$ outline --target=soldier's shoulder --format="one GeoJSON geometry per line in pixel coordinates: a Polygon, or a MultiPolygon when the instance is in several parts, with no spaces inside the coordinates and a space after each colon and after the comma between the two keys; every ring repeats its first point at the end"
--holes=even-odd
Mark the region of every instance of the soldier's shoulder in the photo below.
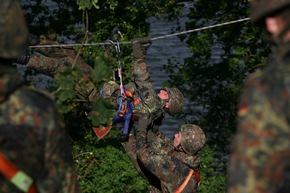
{"type": "Polygon", "coordinates": [[[54,106],[54,102],[55,102],[54,96],[47,91],[45,90],[35,88],[27,87],[25,86],[18,90],[18,91],[15,96],[16,96],[15,101],[17,97],[23,101],[28,105],[37,107],[46,108],[50,106],[54,106]]]}
{"type": "Polygon", "coordinates": [[[50,101],[54,101],[55,99],[54,95],[47,91],[42,89],[30,88],[29,89],[37,95],[39,95],[39,97],[41,97],[45,99],[50,101]]]}

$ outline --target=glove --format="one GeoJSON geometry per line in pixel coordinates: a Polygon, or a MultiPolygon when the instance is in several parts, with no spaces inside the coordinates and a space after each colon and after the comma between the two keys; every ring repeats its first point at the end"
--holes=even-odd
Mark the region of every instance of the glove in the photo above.
{"type": "Polygon", "coordinates": [[[133,45],[132,47],[133,51],[133,56],[135,60],[144,60],[145,58],[145,57],[148,47],[150,47],[152,42],[151,41],[150,37],[142,37],[144,38],[140,38],[132,39],[131,42],[133,45]]]}
{"type": "Polygon", "coordinates": [[[25,65],[29,62],[30,58],[31,55],[30,55],[29,51],[27,51],[21,55],[16,59],[15,63],[16,63],[20,64],[25,65]]]}

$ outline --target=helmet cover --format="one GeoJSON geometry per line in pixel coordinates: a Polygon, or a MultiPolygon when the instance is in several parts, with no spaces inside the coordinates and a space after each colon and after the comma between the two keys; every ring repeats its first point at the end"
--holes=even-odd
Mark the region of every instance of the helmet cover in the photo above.
{"type": "Polygon", "coordinates": [[[181,130],[180,131],[182,135],[180,143],[184,151],[189,154],[193,154],[192,155],[199,151],[204,145],[206,142],[206,138],[205,134],[201,128],[199,126],[191,124],[185,124],[181,126],[181,130]]]}
{"type": "Polygon", "coordinates": [[[166,92],[167,91],[169,98],[169,114],[172,115],[173,115],[181,111],[184,105],[184,97],[180,90],[176,88],[165,88],[166,92]]]}

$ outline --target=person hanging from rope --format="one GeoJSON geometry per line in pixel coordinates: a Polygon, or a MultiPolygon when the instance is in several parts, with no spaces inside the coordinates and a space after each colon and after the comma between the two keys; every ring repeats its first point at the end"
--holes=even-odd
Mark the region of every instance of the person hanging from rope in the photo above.
{"type": "Polygon", "coordinates": [[[174,135],[173,142],[169,139],[161,132],[153,133],[152,131],[148,131],[147,136],[148,134],[147,140],[138,140],[130,135],[129,142],[130,146],[122,144],[130,159],[140,175],[148,181],[151,186],[149,191],[152,193],[192,193],[197,192],[198,185],[200,182],[200,153],[206,142],[206,137],[204,132],[199,126],[191,124],[183,124],[181,127],[179,132],[174,135]]]}
{"type": "Polygon", "coordinates": [[[57,74],[63,70],[68,67],[73,67],[74,65],[80,69],[82,73],[82,77],[79,81],[74,88],[77,91],[79,99],[92,101],[96,99],[98,92],[94,85],[87,80],[93,68],[83,59],[73,47],[61,47],[63,46],[55,47],[45,47],[51,45],[59,45],[56,32],[52,29],[49,29],[47,33],[43,35],[37,36],[33,34],[29,34],[29,45],[34,46],[38,46],[31,51],[27,51],[20,55],[16,61],[17,64],[24,65],[27,69],[31,69],[37,72],[45,75],[55,80],[57,74]]]}
{"type": "Polygon", "coordinates": [[[114,45],[118,62],[118,74],[120,81],[120,85],[113,81],[104,84],[104,88],[101,91],[101,96],[106,99],[108,98],[113,99],[112,104],[116,106],[116,114],[112,121],[112,125],[110,125],[106,127],[101,129],[100,127],[93,127],[93,129],[96,135],[99,139],[103,138],[110,130],[112,126],[118,123],[124,123],[123,132],[123,136],[128,136],[130,126],[132,125],[132,119],[137,120],[136,116],[134,116],[132,112],[134,107],[142,100],[139,98],[135,98],[131,92],[124,87],[122,77],[122,68],[120,64],[120,49],[118,41],[117,43],[116,43],[111,40],[107,40],[107,42],[112,43],[110,44],[114,45]],[[114,95],[110,92],[114,92],[114,95]]]}
{"type": "Polygon", "coordinates": [[[72,47],[61,47],[63,46],[55,47],[40,47],[43,45],[58,45],[60,44],[57,39],[57,34],[53,29],[49,29],[47,33],[43,35],[37,36],[33,34],[29,34],[29,43],[31,46],[35,45],[40,46],[33,49],[33,53],[39,53],[37,54],[31,54],[30,52],[26,52],[18,59],[17,63],[24,65],[28,68],[32,69],[36,71],[44,74],[53,78],[55,78],[55,75],[66,67],[72,67],[75,62],[82,70],[85,74],[89,74],[93,68],[85,62],[82,57],[77,57],[77,51],[72,47]]]}
{"type": "MultiPolygon", "coordinates": [[[[183,95],[179,89],[175,88],[164,88],[158,93],[154,90],[147,67],[145,60],[145,56],[148,48],[151,44],[151,39],[148,37],[131,39],[134,60],[133,69],[131,77],[131,81],[125,85],[126,90],[133,97],[126,97],[131,99],[131,101],[135,102],[135,105],[132,105],[132,114],[136,117],[138,117],[138,126],[137,135],[145,136],[146,132],[150,130],[156,132],[159,130],[159,126],[161,125],[166,113],[172,116],[176,114],[181,111],[184,105],[184,99],[183,95]]],[[[121,92],[120,85],[113,81],[103,84],[103,98],[117,101],[118,97],[122,96],[121,92]]],[[[128,137],[130,130],[123,134],[128,137]]]]}

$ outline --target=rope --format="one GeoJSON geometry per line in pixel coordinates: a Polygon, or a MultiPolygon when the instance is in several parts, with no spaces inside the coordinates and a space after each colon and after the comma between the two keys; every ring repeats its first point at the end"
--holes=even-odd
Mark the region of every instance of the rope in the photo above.
{"type": "MultiPolygon", "coordinates": [[[[162,39],[173,36],[176,36],[189,33],[205,30],[213,28],[222,26],[246,21],[250,20],[250,18],[244,18],[242,19],[236,20],[223,23],[209,26],[198,28],[192,30],[182,31],[184,32],[179,32],[162,36],[151,38],[152,41],[160,39],[162,39]]],[[[87,46],[104,45],[108,45],[112,43],[104,42],[102,43],[90,43],[78,44],[80,43],[66,44],[48,45],[42,45],[28,46],[31,48],[42,48],[61,47],[66,47],[83,46],[87,46]]],[[[118,44],[131,44],[131,42],[118,42],[118,44]]]]}
{"type": "Polygon", "coordinates": [[[153,41],[159,39],[167,38],[168,37],[180,35],[184,34],[189,33],[200,31],[208,29],[222,26],[231,24],[241,22],[250,20],[250,18],[243,18],[245,19],[241,19],[233,21],[223,23],[209,26],[199,28],[191,30],[175,33],[171,34],[158,37],[152,38],[150,39],[153,41]]]}
{"type": "MultiPolygon", "coordinates": [[[[112,45],[114,46],[116,53],[117,60],[118,64],[118,75],[120,79],[120,87],[121,95],[124,96],[125,96],[124,87],[123,88],[122,73],[122,69],[120,61],[120,48],[118,40],[117,42],[113,42],[112,40],[107,40],[107,42],[108,42],[112,45]]],[[[115,77],[114,80],[115,82],[115,77]]]]}

